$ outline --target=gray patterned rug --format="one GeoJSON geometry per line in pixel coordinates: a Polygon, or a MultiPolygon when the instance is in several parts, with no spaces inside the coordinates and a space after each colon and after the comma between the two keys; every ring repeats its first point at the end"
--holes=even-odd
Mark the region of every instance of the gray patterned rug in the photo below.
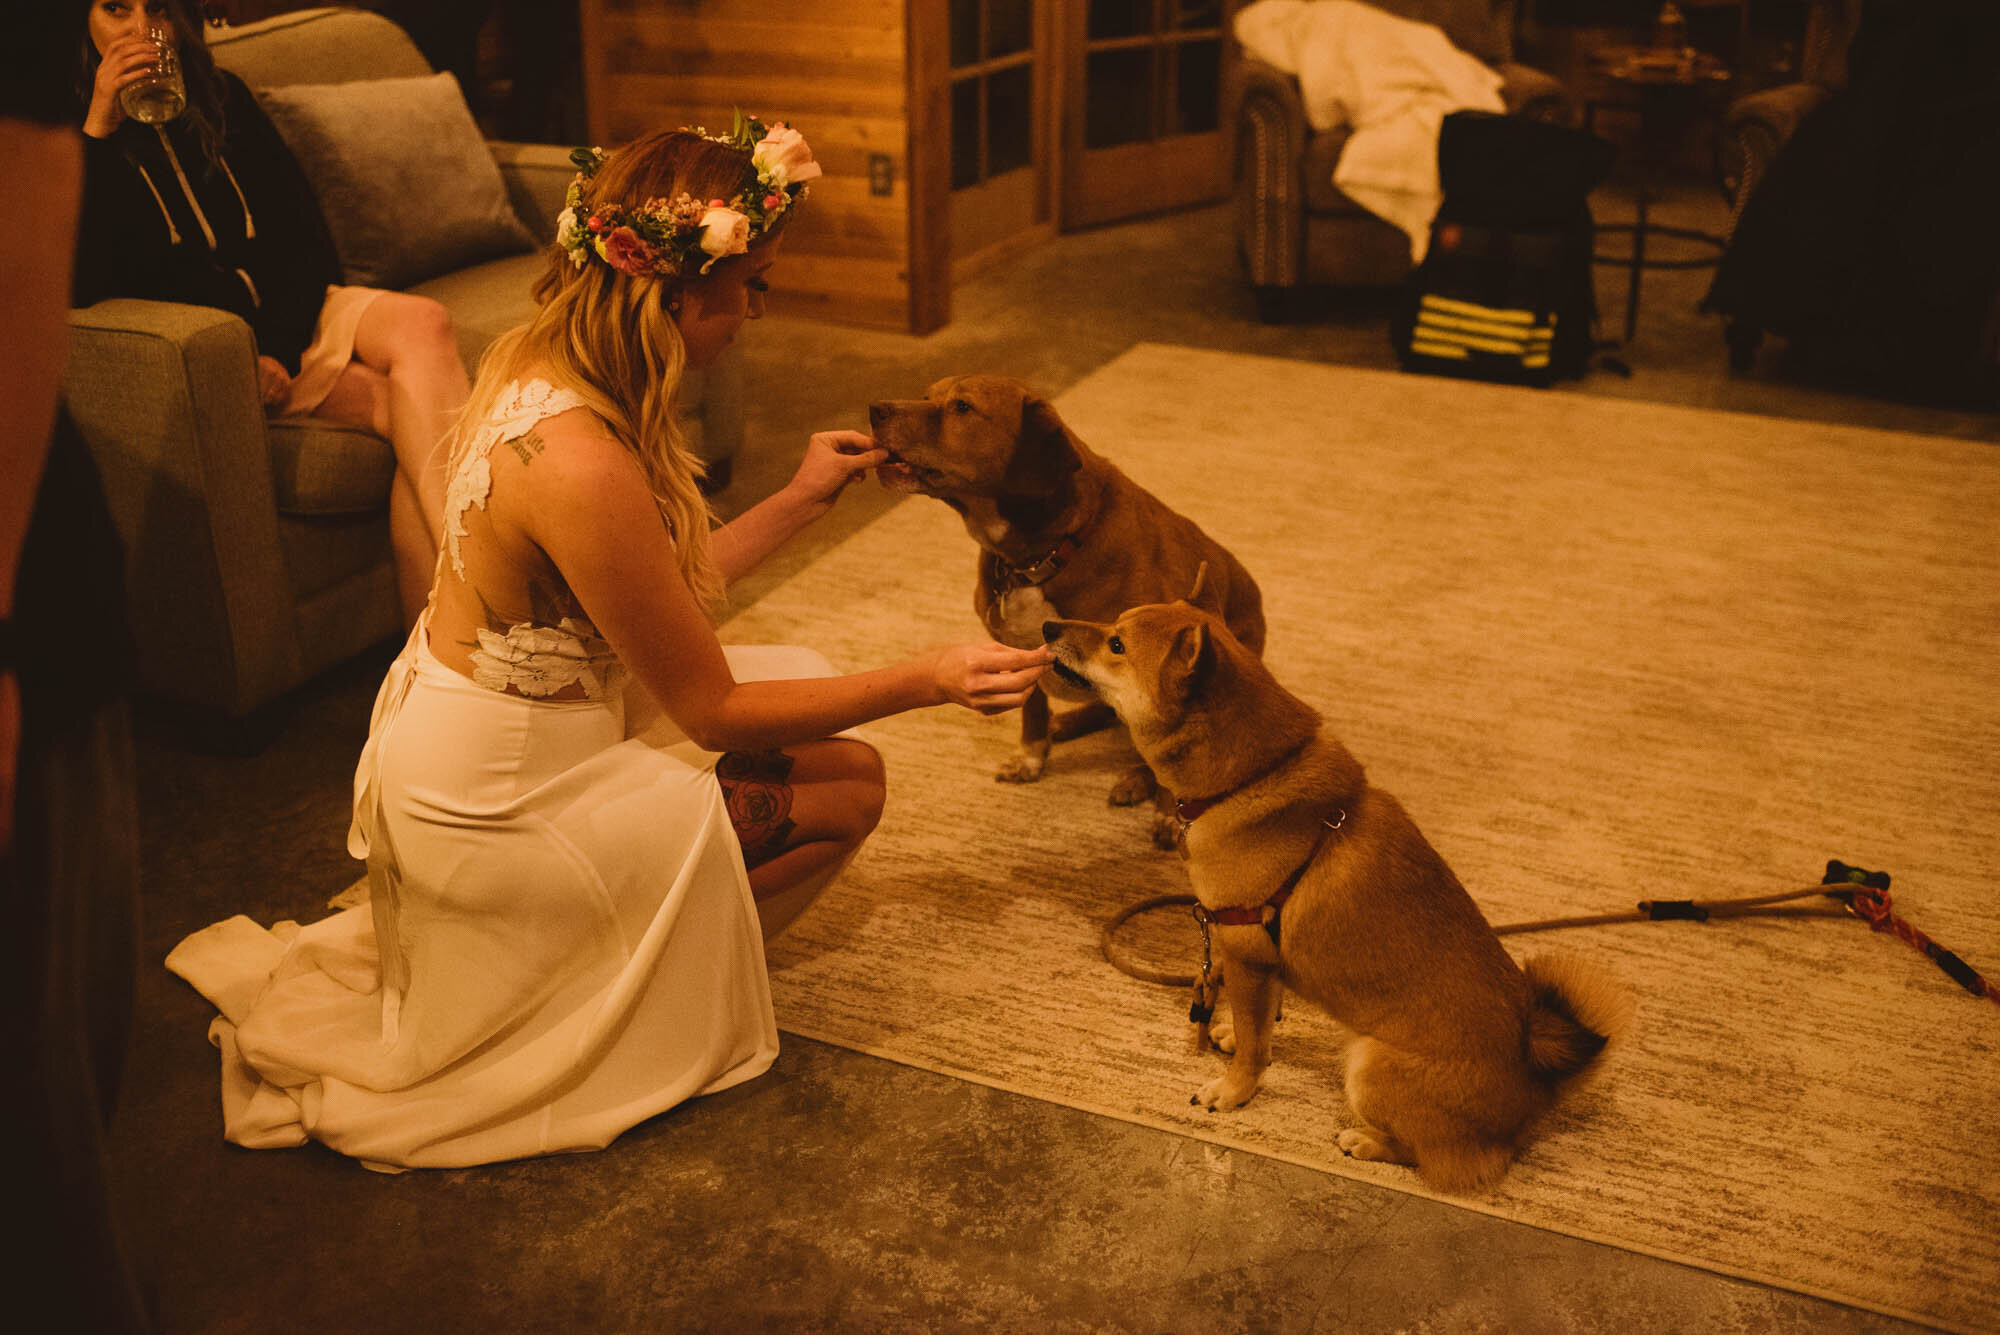
{"type": "MultiPolygon", "coordinates": [[[[1897,909],[1990,977],[2000,978],[2000,899],[1993,890],[2000,756],[2000,451],[1974,443],[1141,344],[1059,398],[1077,433],[1235,550],[1264,587],[1273,667],[1405,804],[1496,923],[1629,909],[1637,899],[1773,894],[1815,882],[1829,856],[1893,872],[1897,909]]],[[[1498,1189],[1464,1207],[1957,1330],[2000,1328],[2000,1006],[1970,996],[1904,944],[1845,918],[1603,926],[1530,939],[1602,959],[1640,995],[1640,1026],[1597,1083],[1559,1110],[1498,1189]]],[[[782,1028],[919,1067],[1423,1195],[1410,1170],[1347,1161],[1334,1144],[1345,1117],[1332,1027],[1301,1004],[1288,1008],[1264,1091],[1243,1111],[1205,1115],[1187,1103],[1217,1059],[1192,1051],[1182,993],[1119,974],[1099,954],[1099,925],[1133,900],[1186,889],[1179,861],[1150,847],[1144,814],[1104,803],[1124,756],[1115,733],[1058,747],[1043,782],[1022,789],[991,779],[1013,746],[1015,722],[935,709],[874,726],[892,782],[883,827],[849,872],[770,952],[782,1028]]],[[[950,510],[922,498],[905,501],[728,622],[725,640],[809,643],[851,670],[972,633],[973,547],[950,510]]],[[[1194,965],[1194,931],[1175,912],[1137,923],[1133,947],[1176,972],[1194,965]]]]}

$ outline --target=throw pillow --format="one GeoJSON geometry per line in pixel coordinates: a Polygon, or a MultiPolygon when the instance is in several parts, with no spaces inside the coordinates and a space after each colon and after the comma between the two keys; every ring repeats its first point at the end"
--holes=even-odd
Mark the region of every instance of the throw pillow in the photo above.
{"type": "Polygon", "coordinates": [[[485,259],[532,250],[537,243],[512,210],[504,181],[453,76],[447,72],[424,77],[271,87],[258,90],[259,100],[300,163],[325,216],[348,283],[396,290],[485,259]]]}

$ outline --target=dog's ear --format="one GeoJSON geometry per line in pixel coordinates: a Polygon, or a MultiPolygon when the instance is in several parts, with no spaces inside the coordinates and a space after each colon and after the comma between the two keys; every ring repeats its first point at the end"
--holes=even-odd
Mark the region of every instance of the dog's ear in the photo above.
{"type": "Polygon", "coordinates": [[[1068,432],[1053,408],[1041,397],[1030,397],[1024,402],[1020,430],[1003,482],[1005,489],[1014,494],[1040,496],[1052,494],[1081,466],[1081,460],[1070,440],[1068,432]]]}
{"type": "Polygon", "coordinates": [[[1172,647],[1163,666],[1166,684],[1177,689],[1180,700],[1190,700],[1203,689],[1215,664],[1215,649],[1209,625],[1205,619],[1197,619],[1178,629],[1172,647]]]}

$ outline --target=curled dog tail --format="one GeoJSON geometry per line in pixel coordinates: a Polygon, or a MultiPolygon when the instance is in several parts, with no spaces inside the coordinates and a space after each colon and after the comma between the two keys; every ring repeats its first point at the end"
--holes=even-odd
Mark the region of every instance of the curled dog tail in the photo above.
{"type": "Polygon", "coordinates": [[[1530,990],[1530,1008],[1526,1036],[1528,1064],[1537,1076],[1551,1085],[1570,1079],[1590,1068],[1607,1044],[1629,1029],[1637,1006],[1628,989],[1599,967],[1567,954],[1548,954],[1528,959],[1523,966],[1530,990]]]}

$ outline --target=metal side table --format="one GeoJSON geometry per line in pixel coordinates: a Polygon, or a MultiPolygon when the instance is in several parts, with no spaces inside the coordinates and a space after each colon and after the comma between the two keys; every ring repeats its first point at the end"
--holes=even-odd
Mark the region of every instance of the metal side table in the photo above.
{"type": "Polygon", "coordinates": [[[1638,111],[1639,121],[1635,219],[1598,226],[1599,233],[1630,233],[1632,246],[1627,254],[1594,254],[1597,263],[1622,266],[1628,269],[1624,340],[1629,345],[1636,332],[1642,276],[1645,269],[1687,269],[1715,266],[1722,253],[1726,238],[1696,229],[1655,224],[1648,219],[1654,184],[1680,139],[1700,111],[1707,94],[1730,83],[1731,73],[1719,59],[1699,51],[1626,46],[1604,48],[1593,60],[1594,72],[1633,97],[1615,102],[1589,101],[1585,108],[1585,128],[1594,131],[1597,111],[1603,106],[1638,111]],[[1700,246],[1705,253],[1676,259],[1646,254],[1650,235],[1668,236],[1700,246]]]}

